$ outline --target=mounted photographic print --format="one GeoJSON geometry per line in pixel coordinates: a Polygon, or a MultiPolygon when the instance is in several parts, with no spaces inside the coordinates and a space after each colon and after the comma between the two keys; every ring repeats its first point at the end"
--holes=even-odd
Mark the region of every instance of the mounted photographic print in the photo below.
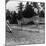
{"type": "Polygon", "coordinates": [[[29,45],[34,44],[45,44],[45,3],[43,2],[36,2],[28,1],[24,1],[10,0],[6,0],[6,1],[5,5],[6,3],[5,7],[6,15],[5,13],[6,17],[6,43],[4,43],[8,46],[22,45],[27,45],[31,44],[29,45]]]}

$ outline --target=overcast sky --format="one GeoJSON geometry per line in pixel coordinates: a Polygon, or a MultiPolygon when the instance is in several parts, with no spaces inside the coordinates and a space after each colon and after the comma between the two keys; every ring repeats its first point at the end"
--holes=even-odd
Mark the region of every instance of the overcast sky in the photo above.
{"type": "MultiPolygon", "coordinates": [[[[18,7],[20,2],[18,1],[8,1],[6,5],[6,9],[11,10],[9,11],[14,11],[18,12],[18,8],[17,5],[18,7]]],[[[26,3],[27,2],[22,2],[25,8],[26,3]]],[[[24,9],[24,8],[23,7],[23,9],[24,9]]]]}
{"type": "MultiPolygon", "coordinates": [[[[20,4],[17,4],[21,1],[23,3],[24,7],[25,7],[27,0],[17,0],[19,1],[15,0],[6,0],[7,4],[6,5],[6,9],[9,9],[11,11],[16,11],[17,12],[18,11],[18,7],[16,7],[20,4]],[[24,1],[26,2],[23,2],[24,1]]],[[[31,1],[32,0],[30,0],[30,1],[31,1]]],[[[24,9],[24,8],[23,7],[23,9],[24,9]]]]}
{"type": "MultiPolygon", "coordinates": [[[[20,0],[19,1],[13,0],[15,1],[11,0],[9,1],[8,1],[6,5],[6,9],[8,9],[10,11],[16,11],[18,14],[18,7],[16,6],[19,6],[20,0]]],[[[25,8],[25,6],[27,1],[23,2],[22,2],[25,8]]],[[[29,1],[30,3],[32,2],[30,1],[29,1]]],[[[22,1],[23,0],[21,0],[21,1],[22,1]]],[[[23,9],[24,9],[24,8],[23,7],[23,9]]]]}

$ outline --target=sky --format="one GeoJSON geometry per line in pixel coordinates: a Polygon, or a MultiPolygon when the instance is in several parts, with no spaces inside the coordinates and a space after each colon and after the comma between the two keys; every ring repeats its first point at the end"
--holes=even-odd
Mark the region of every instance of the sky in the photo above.
{"type": "Polygon", "coordinates": [[[8,9],[10,11],[17,11],[18,10],[18,6],[17,8],[19,2],[15,1],[9,1],[6,5],[6,9],[8,9]]]}
{"type": "MultiPolygon", "coordinates": [[[[15,1],[11,0],[7,2],[6,5],[6,9],[8,9],[10,11],[16,11],[17,14],[18,12],[18,7],[16,6],[19,6],[20,1],[13,0],[15,1]]],[[[23,2],[22,2],[25,8],[26,2],[27,1],[23,2]]],[[[30,0],[29,3],[31,2],[30,0]]],[[[24,7],[23,10],[25,9],[24,7]]]]}
{"type": "MultiPolygon", "coordinates": [[[[8,1],[6,5],[6,9],[8,9],[10,11],[14,11],[18,12],[18,8],[17,5],[18,7],[20,2],[18,1],[8,1]]],[[[26,3],[27,2],[22,2],[25,8],[26,3]]],[[[23,9],[24,11],[24,8],[23,9]]]]}
{"type": "MultiPolygon", "coordinates": [[[[18,6],[20,1],[22,2],[24,6],[25,7],[27,0],[11,0],[7,0],[6,6],[6,10],[7,9],[10,11],[16,11],[18,14],[18,7],[16,6],[18,6]],[[23,1],[24,1],[25,2],[23,2],[23,1]]],[[[24,10],[25,8],[22,9],[24,10]]]]}

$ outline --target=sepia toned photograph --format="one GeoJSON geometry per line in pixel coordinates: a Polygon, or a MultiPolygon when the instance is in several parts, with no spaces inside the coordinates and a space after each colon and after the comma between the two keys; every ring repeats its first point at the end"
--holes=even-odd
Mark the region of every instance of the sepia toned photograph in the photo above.
{"type": "Polygon", "coordinates": [[[20,0],[22,1],[18,0],[20,1],[14,0],[6,0],[5,3],[5,10],[6,14],[5,12],[6,20],[6,24],[5,22],[6,26],[6,35],[5,39],[6,37],[5,42],[5,46],[12,46],[21,45],[25,45],[38,44],[45,44],[45,2],[36,2],[28,1],[24,1],[20,0]]]}

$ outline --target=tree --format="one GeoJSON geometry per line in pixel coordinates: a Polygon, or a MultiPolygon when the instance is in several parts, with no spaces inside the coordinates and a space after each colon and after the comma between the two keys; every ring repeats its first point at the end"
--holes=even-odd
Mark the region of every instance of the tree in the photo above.
{"type": "Polygon", "coordinates": [[[17,19],[16,15],[17,15],[15,11],[12,11],[11,14],[11,20],[10,24],[17,24],[17,19]]]}
{"type": "Polygon", "coordinates": [[[33,10],[32,7],[29,3],[28,1],[26,4],[25,10],[23,12],[23,16],[26,18],[30,18],[34,16],[34,14],[37,14],[34,12],[34,8],[33,10]]]}
{"type": "Polygon", "coordinates": [[[22,14],[23,9],[22,11],[23,7],[23,6],[22,2],[21,2],[18,7],[20,8],[18,8],[19,12],[18,10],[18,17],[19,15],[18,19],[21,19],[23,17],[22,14]]]}
{"type": "Polygon", "coordinates": [[[25,9],[26,7],[26,10],[29,6],[29,1],[28,3],[27,1],[25,9]]]}
{"type": "Polygon", "coordinates": [[[6,22],[8,20],[10,24],[11,17],[10,16],[10,11],[8,10],[6,10],[6,22]]]}

